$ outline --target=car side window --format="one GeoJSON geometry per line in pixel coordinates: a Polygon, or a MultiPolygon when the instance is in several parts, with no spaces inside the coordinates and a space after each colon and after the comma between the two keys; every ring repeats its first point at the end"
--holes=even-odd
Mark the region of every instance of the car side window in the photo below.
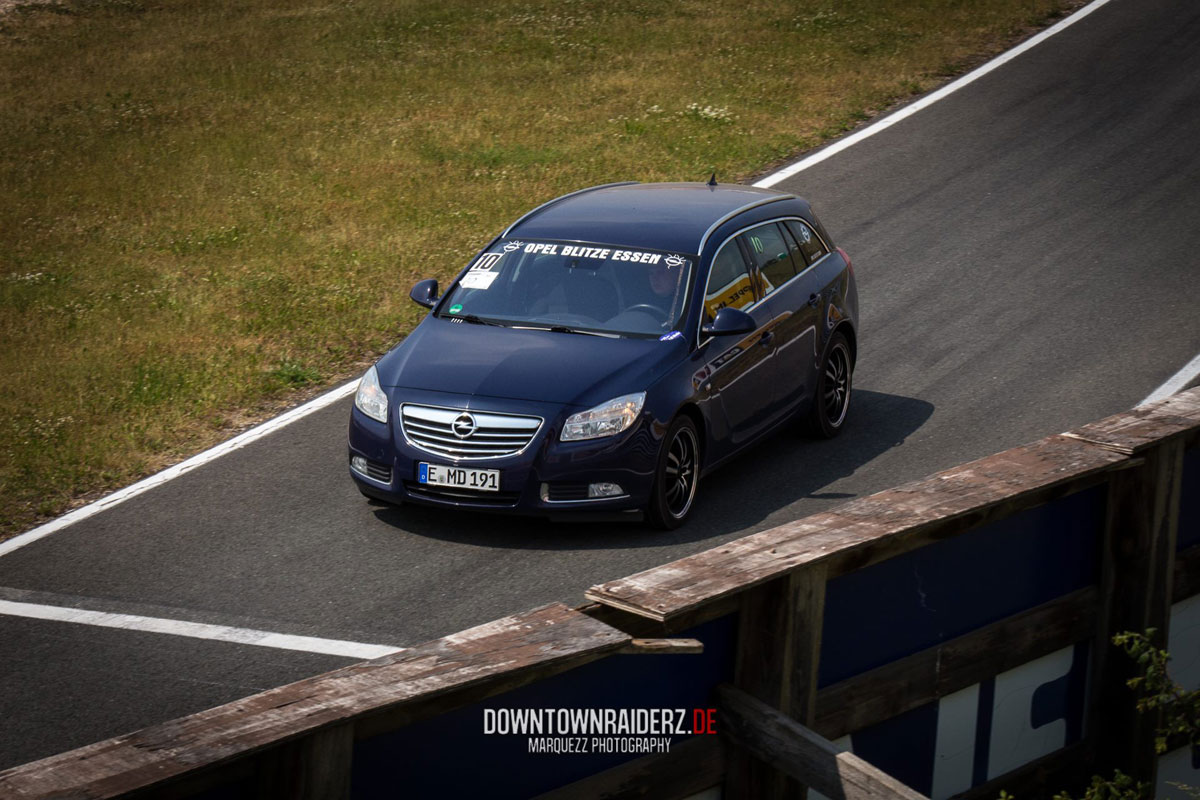
{"type": "Polygon", "coordinates": [[[762,285],[761,292],[764,297],[769,295],[796,274],[796,269],[789,254],[789,246],[784,234],[776,223],[770,223],[753,229],[742,235],[747,244],[747,248],[758,269],[762,285]]]}
{"type": "Polygon", "coordinates": [[[813,263],[828,253],[821,240],[807,223],[797,220],[787,220],[786,225],[798,243],[807,264],[813,263]]]}
{"type": "Polygon", "coordinates": [[[705,301],[705,322],[711,322],[719,309],[728,306],[739,309],[744,309],[755,302],[754,290],[747,264],[735,239],[731,239],[722,248],[713,259],[706,290],[705,301]]]}

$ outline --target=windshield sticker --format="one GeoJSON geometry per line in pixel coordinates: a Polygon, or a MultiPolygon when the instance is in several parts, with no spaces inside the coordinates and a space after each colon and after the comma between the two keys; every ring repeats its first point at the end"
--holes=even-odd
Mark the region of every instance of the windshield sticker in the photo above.
{"type": "Polygon", "coordinates": [[[612,257],[616,261],[626,261],[651,264],[658,264],[662,258],[661,254],[644,252],[633,251],[615,250],[612,257]]]}
{"type": "Polygon", "coordinates": [[[470,272],[485,272],[491,270],[503,256],[503,252],[499,253],[486,253],[480,257],[477,261],[471,268],[470,272]]]}
{"type": "Polygon", "coordinates": [[[460,282],[460,287],[468,289],[478,289],[485,290],[489,288],[498,275],[498,273],[484,270],[477,270],[474,267],[460,282]]]}
{"type": "MultiPolygon", "coordinates": [[[[642,263],[654,265],[663,261],[663,256],[657,253],[558,243],[530,243],[524,245],[524,253],[535,254],[558,255],[564,257],[642,263]]],[[[669,266],[680,266],[687,261],[677,256],[671,256],[675,261],[669,266]]],[[[504,247],[507,252],[513,244],[520,245],[520,242],[511,242],[504,247]]]]}
{"type": "Polygon", "coordinates": [[[680,267],[686,264],[687,260],[681,256],[673,254],[674,255],[667,256],[664,263],[670,268],[680,267]]]}
{"type": "Polygon", "coordinates": [[[682,333],[678,331],[671,331],[659,337],[659,341],[667,341],[679,339],[682,339],[683,337],[682,333]]]}
{"type": "Polygon", "coordinates": [[[524,245],[524,243],[520,241],[513,241],[505,244],[503,249],[505,253],[512,252],[521,249],[524,245]]]}
{"type": "Polygon", "coordinates": [[[463,307],[461,304],[456,304],[451,306],[448,310],[450,314],[457,314],[461,312],[463,307]]]}

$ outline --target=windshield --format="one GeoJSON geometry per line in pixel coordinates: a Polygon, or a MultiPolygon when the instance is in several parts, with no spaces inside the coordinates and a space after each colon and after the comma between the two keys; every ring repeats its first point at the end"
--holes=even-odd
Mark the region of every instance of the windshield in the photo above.
{"type": "Polygon", "coordinates": [[[476,260],[441,305],[440,317],[521,327],[532,327],[607,335],[664,336],[681,324],[688,294],[693,258],[666,252],[576,242],[500,240],[476,260]]]}

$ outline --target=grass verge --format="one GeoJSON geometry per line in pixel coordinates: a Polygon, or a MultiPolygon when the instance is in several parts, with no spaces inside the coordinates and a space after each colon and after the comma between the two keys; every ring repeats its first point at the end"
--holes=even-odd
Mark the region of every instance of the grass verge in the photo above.
{"type": "Polygon", "coordinates": [[[0,540],[93,494],[128,482],[230,435],[245,423],[355,372],[398,340],[421,317],[406,291],[418,277],[447,277],[512,218],[547,198],[588,185],[616,180],[734,180],[837,135],[898,100],[925,91],[1078,3],[1074,0],[592,0],[399,0],[242,0],[62,0],[17,5],[0,18],[0,351],[0,540]]]}

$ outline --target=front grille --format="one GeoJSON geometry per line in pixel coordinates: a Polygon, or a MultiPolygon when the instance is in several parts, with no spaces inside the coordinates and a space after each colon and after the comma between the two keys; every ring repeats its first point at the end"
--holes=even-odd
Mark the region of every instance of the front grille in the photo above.
{"type": "Polygon", "coordinates": [[[406,438],[415,446],[428,452],[457,459],[474,459],[493,458],[516,454],[528,446],[542,424],[541,418],[488,412],[480,412],[406,404],[401,407],[401,424],[406,438]]]}
{"type": "Polygon", "coordinates": [[[464,504],[494,507],[511,507],[516,505],[520,496],[520,492],[482,492],[452,487],[434,486],[406,480],[404,486],[409,494],[416,496],[448,501],[464,504]]]}
{"type": "Polygon", "coordinates": [[[559,482],[547,484],[547,494],[546,499],[551,502],[563,502],[583,500],[588,499],[588,483],[565,483],[559,482]]]}

